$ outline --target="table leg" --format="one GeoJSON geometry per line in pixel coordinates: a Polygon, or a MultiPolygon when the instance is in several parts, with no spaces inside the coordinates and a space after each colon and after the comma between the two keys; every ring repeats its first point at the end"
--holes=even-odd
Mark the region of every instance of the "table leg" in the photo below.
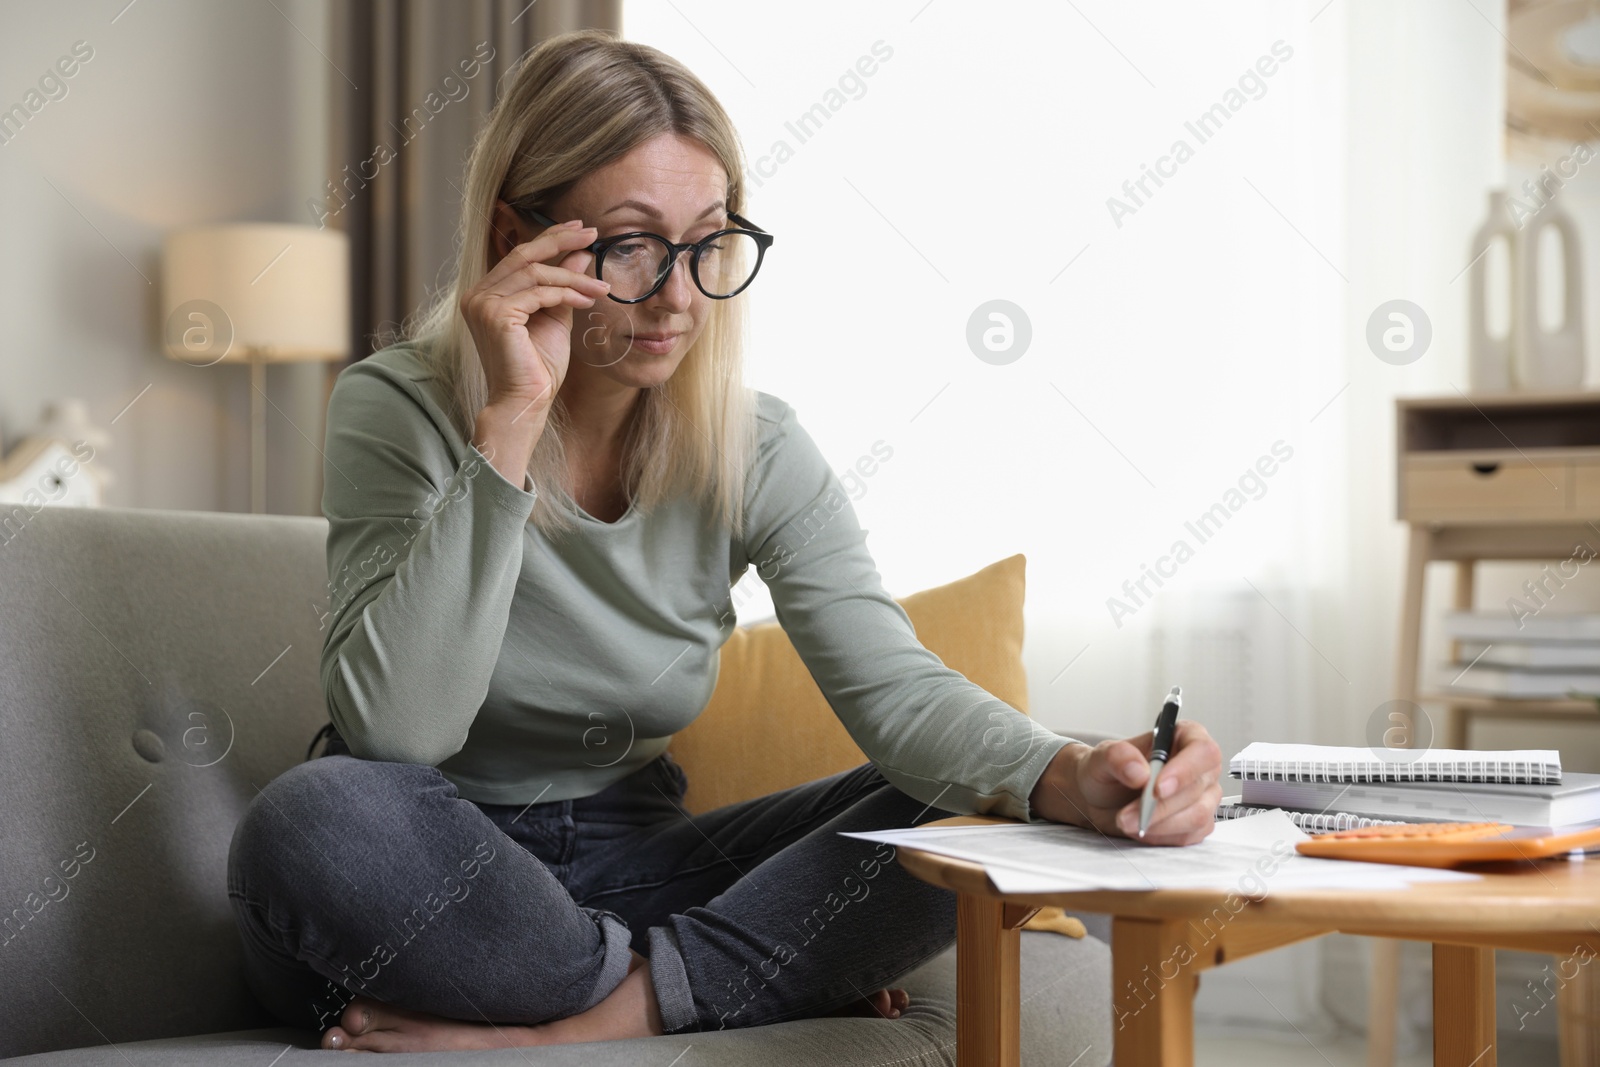
{"type": "Polygon", "coordinates": [[[1371,960],[1369,968],[1367,1067],[1393,1067],[1397,1033],[1401,956],[1400,941],[1386,938],[1376,938],[1371,940],[1371,960]]]}
{"type": "Polygon", "coordinates": [[[1193,1000],[1198,987],[1198,968],[1190,964],[1197,958],[1185,939],[1186,922],[1115,916],[1112,931],[1113,977],[1112,1005],[1115,1064],[1131,1067],[1193,1067],[1193,1000]]]}
{"type": "Polygon", "coordinates": [[[1020,1067],[1020,918],[1008,915],[1006,903],[998,899],[958,893],[957,1002],[957,1067],[1020,1067]]]}
{"type": "MultiPolygon", "coordinates": [[[[1472,714],[1468,708],[1458,705],[1446,705],[1444,711],[1445,717],[1443,735],[1444,747],[1455,749],[1468,749],[1468,737],[1472,714]]],[[[1476,560],[1457,560],[1454,599],[1453,607],[1459,611],[1471,611],[1474,605],[1475,569],[1476,560]]],[[[1450,662],[1461,662],[1461,640],[1449,641],[1450,662]]],[[[1439,745],[1439,736],[1435,733],[1432,744],[1439,745]]]]}
{"type": "Polygon", "coordinates": [[[1497,1057],[1494,990],[1494,949],[1436,943],[1433,948],[1434,1058],[1435,1067],[1495,1067],[1497,1057]]]}
{"type": "Polygon", "coordinates": [[[1559,1050],[1561,1067],[1584,1067],[1600,1062],[1600,982],[1595,973],[1591,948],[1588,955],[1573,954],[1551,958],[1551,967],[1560,983],[1557,987],[1559,1050]]]}
{"type": "Polygon", "coordinates": [[[1401,619],[1397,642],[1395,698],[1414,702],[1419,688],[1419,662],[1422,634],[1422,611],[1426,588],[1427,565],[1432,553],[1432,534],[1425,525],[1411,524],[1409,531],[1401,619]]]}

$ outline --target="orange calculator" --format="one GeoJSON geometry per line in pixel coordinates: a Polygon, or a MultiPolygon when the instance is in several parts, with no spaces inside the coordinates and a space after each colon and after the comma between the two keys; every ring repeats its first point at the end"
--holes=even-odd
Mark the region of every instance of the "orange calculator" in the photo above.
{"type": "Polygon", "coordinates": [[[1525,861],[1558,857],[1590,847],[1600,847],[1600,824],[1560,832],[1542,828],[1517,827],[1502,823],[1446,823],[1383,825],[1321,834],[1297,843],[1296,850],[1303,855],[1324,858],[1391,863],[1413,866],[1446,867],[1482,862],[1525,861]]]}

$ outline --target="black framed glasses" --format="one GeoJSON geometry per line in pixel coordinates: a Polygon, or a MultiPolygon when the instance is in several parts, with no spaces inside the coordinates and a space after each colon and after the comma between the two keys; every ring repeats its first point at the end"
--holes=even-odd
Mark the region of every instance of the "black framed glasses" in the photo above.
{"type": "MultiPolygon", "coordinates": [[[[610,299],[623,303],[639,303],[654,295],[665,283],[681,254],[690,252],[690,275],[699,290],[712,299],[728,299],[740,293],[752,282],[775,236],[731,211],[727,216],[737,226],[720,229],[695,242],[675,243],[656,233],[636,231],[599,239],[585,248],[594,255],[595,277],[611,284],[610,299]]],[[[531,221],[547,227],[559,224],[533,209],[516,207],[517,212],[531,221]]]]}

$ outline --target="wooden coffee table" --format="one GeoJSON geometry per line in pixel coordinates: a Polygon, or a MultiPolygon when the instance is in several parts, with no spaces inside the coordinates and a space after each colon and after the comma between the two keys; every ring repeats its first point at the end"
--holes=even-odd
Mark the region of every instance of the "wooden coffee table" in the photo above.
{"type": "MultiPolygon", "coordinates": [[[[958,893],[958,1067],[1018,1067],[1020,1034],[1020,927],[1039,906],[1112,914],[1112,1021],[1117,1065],[1184,1067],[1193,1063],[1193,1001],[1200,971],[1280,946],[1334,932],[1433,942],[1435,1067],[1493,1067],[1495,1061],[1494,948],[1553,953],[1571,965],[1551,968],[1561,978],[1600,964],[1600,860],[1483,867],[1481,881],[1415,885],[1402,891],[1285,891],[1239,908],[1239,898],[1225,890],[1099,891],[1002,895],[978,865],[898,846],[898,860],[917,877],[958,893]]],[[[964,825],[990,820],[961,817],[924,825],[964,825]]]]}

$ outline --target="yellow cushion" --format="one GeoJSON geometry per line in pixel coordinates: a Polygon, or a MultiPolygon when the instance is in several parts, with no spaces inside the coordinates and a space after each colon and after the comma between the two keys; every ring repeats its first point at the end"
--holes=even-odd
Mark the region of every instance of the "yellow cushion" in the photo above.
{"type": "MultiPolygon", "coordinates": [[[[858,766],[867,759],[840,723],[777,621],[738,628],[722,648],[719,678],[709,705],[690,727],[674,736],[669,750],[684,769],[689,785],[685,803],[690,812],[700,812],[808,782],[858,766]]],[[[1027,681],[1021,658],[1026,558],[1019,553],[954,582],[896,599],[906,612],[921,643],[954,670],[1019,710],[1027,712],[1027,681]]],[[[1084,937],[1083,923],[1049,906],[1032,916],[1023,928],[1084,937]]]]}
{"type": "MultiPolygon", "coordinates": [[[[685,770],[689,785],[685,803],[690,812],[700,812],[785,789],[859,766],[868,760],[839,721],[779,624],[771,621],[738,628],[722,648],[718,681],[708,706],[688,728],[674,736],[669,750],[685,770]]],[[[897,599],[909,617],[921,643],[954,670],[1017,709],[1027,712],[1027,684],[1022,658],[1025,557],[1019,553],[954,582],[897,599]]]]}
{"type": "Polygon", "coordinates": [[[1023,929],[1053,932],[1080,939],[1086,935],[1086,928],[1079,919],[1065,914],[1061,908],[1052,906],[1041,908],[1024,923],[1023,929]]]}

